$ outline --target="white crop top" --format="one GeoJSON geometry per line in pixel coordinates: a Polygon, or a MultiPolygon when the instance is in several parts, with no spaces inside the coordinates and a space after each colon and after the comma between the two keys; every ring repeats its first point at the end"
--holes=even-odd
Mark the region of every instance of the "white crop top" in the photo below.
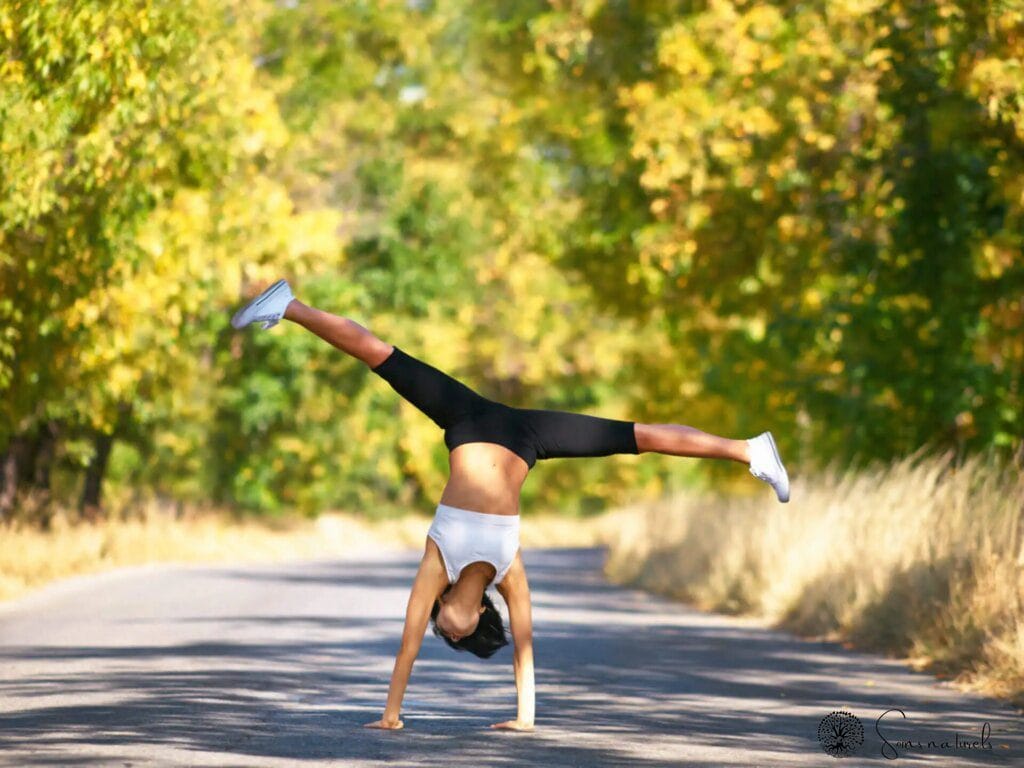
{"type": "Polygon", "coordinates": [[[433,521],[427,533],[438,545],[450,583],[455,583],[465,566],[475,561],[487,561],[495,567],[496,573],[492,583],[500,583],[510,567],[519,548],[520,516],[483,513],[442,504],[438,504],[433,521]]]}

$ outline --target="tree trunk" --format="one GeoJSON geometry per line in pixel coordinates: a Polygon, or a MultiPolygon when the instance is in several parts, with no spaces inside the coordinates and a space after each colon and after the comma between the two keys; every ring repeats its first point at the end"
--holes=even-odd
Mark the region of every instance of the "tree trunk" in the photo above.
{"type": "Polygon", "coordinates": [[[56,447],[61,425],[56,421],[52,420],[47,422],[41,427],[36,446],[33,471],[31,482],[33,486],[49,495],[51,488],[51,472],[56,452],[56,447]]]}
{"type": "Polygon", "coordinates": [[[0,465],[0,521],[9,518],[14,506],[18,482],[18,438],[14,438],[9,441],[7,449],[4,453],[0,465]]]}
{"type": "Polygon", "coordinates": [[[32,484],[35,473],[35,462],[39,441],[39,432],[33,434],[25,433],[11,443],[16,444],[17,455],[17,477],[16,482],[19,487],[32,484]]]}
{"type": "Polygon", "coordinates": [[[91,522],[95,522],[99,517],[102,492],[102,484],[113,442],[113,436],[105,433],[97,433],[94,438],[94,454],[86,470],[85,481],[79,507],[80,513],[91,522]]]}
{"type": "Polygon", "coordinates": [[[60,433],[60,424],[53,419],[41,426],[35,446],[33,473],[30,482],[37,495],[36,515],[40,526],[45,530],[49,529],[52,521],[53,511],[51,504],[51,472],[56,452],[57,441],[60,433]]]}

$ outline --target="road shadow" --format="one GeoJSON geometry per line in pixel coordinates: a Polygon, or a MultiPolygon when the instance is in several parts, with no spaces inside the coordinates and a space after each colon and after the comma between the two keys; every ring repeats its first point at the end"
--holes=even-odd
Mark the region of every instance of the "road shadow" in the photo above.
{"type": "MultiPolygon", "coordinates": [[[[0,669],[28,667],[36,673],[0,677],[0,700],[21,702],[21,708],[0,713],[0,753],[33,754],[31,764],[103,764],[127,745],[214,753],[245,766],[250,758],[344,761],[363,760],[445,766],[604,765],[641,766],[723,764],[757,764],[757,754],[818,764],[827,758],[816,739],[819,721],[832,710],[845,708],[862,719],[867,733],[880,713],[897,706],[911,718],[889,728],[889,739],[931,738],[942,731],[979,732],[985,721],[1014,722],[1013,711],[986,700],[944,695],[930,679],[887,661],[845,651],[834,644],[797,640],[607,584],[601,575],[602,549],[524,550],[534,601],[538,728],[533,734],[494,732],[487,725],[515,716],[511,645],[487,660],[453,652],[428,630],[403,707],[405,731],[381,732],[361,727],[381,715],[404,614],[404,599],[382,612],[372,597],[383,590],[409,589],[419,560],[415,553],[388,561],[351,561],[254,568],[214,568],[185,572],[177,581],[187,591],[190,573],[251,589],[317,589],[323,612],[290,611],[268,601],[267,610],[192,616],[185,608],[164,618],[109,617],[118,643],[85,645],[0,644],[0,669]],[[131,640],[159,623],[171,623],[191,640],[168,644],[131,640]]],[[[969,758],[1007,765],[1024,753],[1021,734],[1001,728],[997,739],[1010,748],[969,758]]],[[[878,747],[866,737],[865,753],[878,747]]]]}

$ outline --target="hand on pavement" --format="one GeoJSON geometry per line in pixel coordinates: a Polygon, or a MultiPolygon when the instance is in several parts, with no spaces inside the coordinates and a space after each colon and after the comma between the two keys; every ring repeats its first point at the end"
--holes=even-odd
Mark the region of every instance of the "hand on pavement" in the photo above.
{"type": "Polygon", "coordinates": [[[512,720],[490,725],[491,729],[500,729],[520,731],[532,731],[534,728],[534,724],[521,722],[517,720],[512,720]]]}

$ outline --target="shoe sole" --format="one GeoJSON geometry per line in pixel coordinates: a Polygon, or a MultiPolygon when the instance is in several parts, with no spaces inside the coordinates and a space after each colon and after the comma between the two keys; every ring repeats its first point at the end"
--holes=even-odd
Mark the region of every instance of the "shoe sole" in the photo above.
{"type": "Polygon", "coordinates": [[[789,483],[788,474],[785,469],[785,467],[781,460],[772,434],[768,431],[767,435],[769,444],[773,452],[774,457],[786,480],[786,491],[783,499],[783,494],[778,494],[780,502],[785,503],[789,502],[789,483]]]}
{"type": "Polygon", "coordinates": [[[272,285],[234,314],[230,322],[234,328],[239,329],[244,326],[240,322],[240,318],[251,308],[258,308],[265,302],[272,298],[287,284],[283,278],[272,285]]]}

